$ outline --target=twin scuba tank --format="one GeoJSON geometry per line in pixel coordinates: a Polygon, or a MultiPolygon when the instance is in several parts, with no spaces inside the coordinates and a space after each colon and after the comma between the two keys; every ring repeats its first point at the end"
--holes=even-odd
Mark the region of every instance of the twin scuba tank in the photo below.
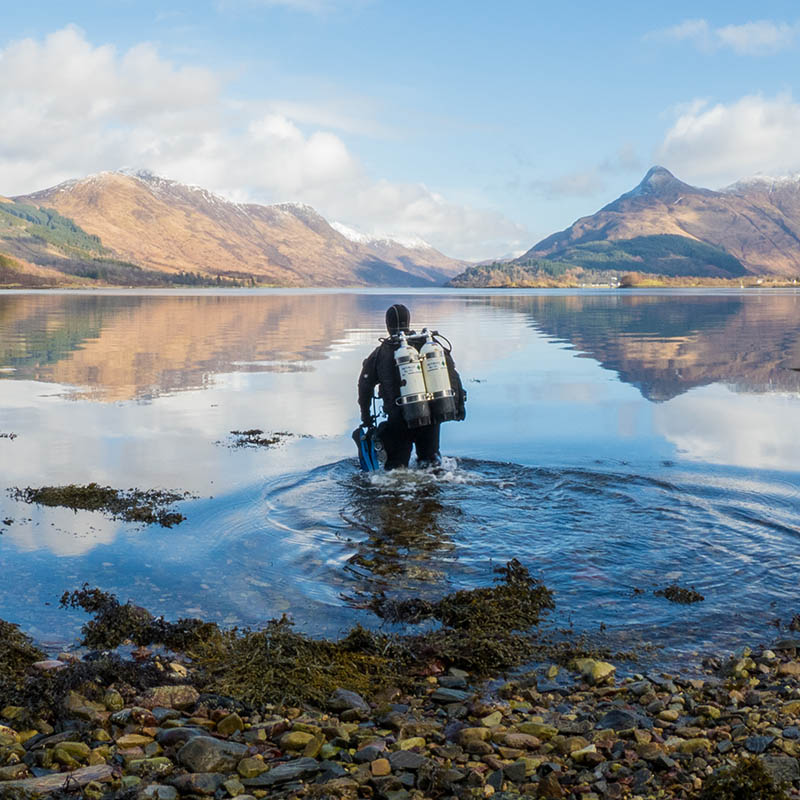
{"type": "Polygon", "coordinates": [[[402,331],[396,336],[400,343],[394,354],[395,363],[399,372],[400,382],[400,395],[396,401],[402,411],[405,422],[409,428],[421,427],[436,422],[441,422],[455,419],[456,415],[455,393],[451,386],[444,350],[428,330],[424,329],[421,336],[412,338],[426,338],[419,352],[402,331]]]}

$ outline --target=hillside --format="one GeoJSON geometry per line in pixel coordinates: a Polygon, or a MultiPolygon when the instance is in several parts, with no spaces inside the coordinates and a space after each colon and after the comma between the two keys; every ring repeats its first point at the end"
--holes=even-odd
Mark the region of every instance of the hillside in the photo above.
{"type": "MultiPolygon", "coordinates": [[[[180,276],[197,277],[197,282],[234,282],[286,286],[352,286],[389,285],[412,286],[439,285],[463,268],[463,262],[450,259],[428,246],[408,246],[398,243],[355,241],[339,232],[311,207],[299,204],[260,205],[232,203],[201,188],[188,186],[143,172],[132,174],[105,172],[14,199],[15,203],[39,209],[51,209],[70,221],[101,248],[96,254],[140,267],[145,273],[157,273],[163,282],[190,282],[180,276]]],[[[18,245],[12,253],[0,234],[0,253],[23,256],[18,245]]],[[[27,261],[52,267],[46,260],[29,251],[27,261]]],[[[141,284],[134,275],[130,281],[112,280],[117,283],[141,284]]]]}
{"type": "Polygon", "coordinates": [[[593,215],[581,218],[568,228],[542,240],[515,262],[522,265],[529,259],[553,259],[592,269],[632,270],[669,275],[690,275],[731,278],[747,274],[794,277],[800,275],[800,178],[759,179],[740,182],[722,191],[714,191],[685,184],[664,168],[652,167],[639,184],[593,215]]]}

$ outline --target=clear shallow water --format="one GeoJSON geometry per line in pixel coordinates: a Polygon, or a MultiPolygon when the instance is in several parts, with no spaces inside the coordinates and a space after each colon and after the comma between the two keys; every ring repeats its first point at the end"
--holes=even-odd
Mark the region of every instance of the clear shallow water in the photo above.
{"type": "Polygon", "coordinates": [[[283,292],[179,293],[0,293],[0,431],[19,436],[0,440],[0,519],[14,520],[0,527],[0,614],[52,646],[72,642],[85,615],[57,608],[60,594],[89,582],[171,617],[196,614],[228,624],[256,624],[286,611],[309,633],[337,634],[356,622],[379,625],[359,604],[373,590],[435,597],[454,589],[488,584],[494,567],[516,556],[553,589],[558,607],[552,622],[595,633],[603,623],[614,642],[653,642],[666,660],[687,650],[733,647],[745,641],[770,641],[800,608],[800,457],[800,295],[793,293],[635,293],[283,292]],[[357,473],[350,433],[356,423],[355,384],[360,363],[382,333],[383,309],[398,299],[411,307],[413,323],[441,329],[454,342],[454,356],[469,393],[467,422],[442,426],[445,473],[435,476],[417,470],[368,478],[357,473]],[[186,489],[199,497],[180,505],[188,520],[171,530],[110,521],[98,514],[22,505],[8,498],[6,487],[91,481],[118,487],[186,489]],[[229,431],[254,427],[303,435],[271,450],[230,448],[229,431]],[[652,594],[672,582],[695,587],[706,600],[680,607],[652,594]]]}

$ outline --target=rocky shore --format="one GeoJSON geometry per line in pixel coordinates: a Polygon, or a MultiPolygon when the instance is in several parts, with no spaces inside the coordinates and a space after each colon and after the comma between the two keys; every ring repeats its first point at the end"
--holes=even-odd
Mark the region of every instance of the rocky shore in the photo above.
{"type": "MultiPolygon", "coordinates": [[[[59,797],[159,799],[298,797],[321,798],[511,798],[521,796],[591,800],[626,798],[800,798],[800,640],[784,640],[771,650],[766,649],[723,662],[706,661],[701,679],[660,674],[634,675],[617,682],[614,664],[585,657],[564,667],[548,664],[500,685],[479,680],[454,667],[440,674],[416,677],[403,690],[389,686],[369,697],[337,688],[318,707],[265,704],[256,710],[233,698],[198,691],[191,661],[183,657],[139,653],[135,668],[161,675],[162,684],[137,692],[127,681],[82,681],[80,689],[67,691],[50,722],[30,707],[9,705],[0,710],[0,798],[59,797]]],[[[84,662],[64,654],[63,658],[32,663],[32,673],[83,676],[84,662]]]]}
{"type": "Polygon", "coordinates": [[[800,638],[779,639],[770,647],[687,665],[685,674],[633,673],[630,663],[577,642],[547,646],[536,631],[539,615],[553,606],[551,594],[514,560],[498,571],[496,586],[456,592],[437,601],[375,599],[370,607],[383,618],[429,621],[426,632],[391,637],[356,627],[340,641],[315,640],[294,631],[289,620],[274,620],[258,631],[225,630],[201,620],[168,621],[89,586],[63,596],[61,603],[95,615],[83,628],[83,650],[50,658],[14,625],[0,620],[0,798],[86,798],[90,800],[187,800],[191,798],[367,798],[401,800],[535,797],[578,800],[673,798],[705,800],[783,800],[800,797],[800,638]]]}

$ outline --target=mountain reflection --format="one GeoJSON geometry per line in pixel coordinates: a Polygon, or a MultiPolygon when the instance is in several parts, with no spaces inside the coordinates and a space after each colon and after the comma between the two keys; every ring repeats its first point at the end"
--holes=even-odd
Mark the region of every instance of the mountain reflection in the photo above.
{"type": "Polygon", "coordinates": [[[800,391],[800,305],[800,294],[711,295],[638,294],[597,294],[498,296],[485,299],[488,305],[529,315],[532,327],[553,338],[569,343],[583,355],[597,360],[603,367],[616,371],[622,381],[636,386],[646,399],[657,402],[669,400],[693,388],[714,383],[726,383],[736,390],[757,392],[800,391]]]}
{"type": "MultiPolygon", "coordinates": [[[[314,370],[313,362],[332,357],[343,347],[373,347],[388,299],[384,294],[311,293],[166,295],[162,294],[0,294],[0,378],[42,381],[77,387],[76,396],[105,401],[146,400],[160,395],[211,385],[216,375],[241,372],[290,372],[314,370]]],[[[481,310],[494,309],[525,315],[533,328],[580,351],[637,388],[650,401],[666,401],[702,384],[724,383],[739,391],[800,392],[800,296],[796,293],[717,293],[699,294],[553,293],[501,295],[421,294],[410,298],[415,321],[431,320],[440,325],[442,311],[463,315],[462,337],[470,329],[480,349],[481,310]]]]}
{"type": "Polygon", "coordinates": [[[220,373],[261,371],[283,372],[307,370],[310,362],[327,357],[336,340],[353,326],[355,297],[344,295],[226,295],[178,296],[128,295],[11,295],[0,298],[0,368],[5,368],[4,376],[85,387],[82,396],[107,401],[146,399],[179,390],[201,388],[220,373]]]}

